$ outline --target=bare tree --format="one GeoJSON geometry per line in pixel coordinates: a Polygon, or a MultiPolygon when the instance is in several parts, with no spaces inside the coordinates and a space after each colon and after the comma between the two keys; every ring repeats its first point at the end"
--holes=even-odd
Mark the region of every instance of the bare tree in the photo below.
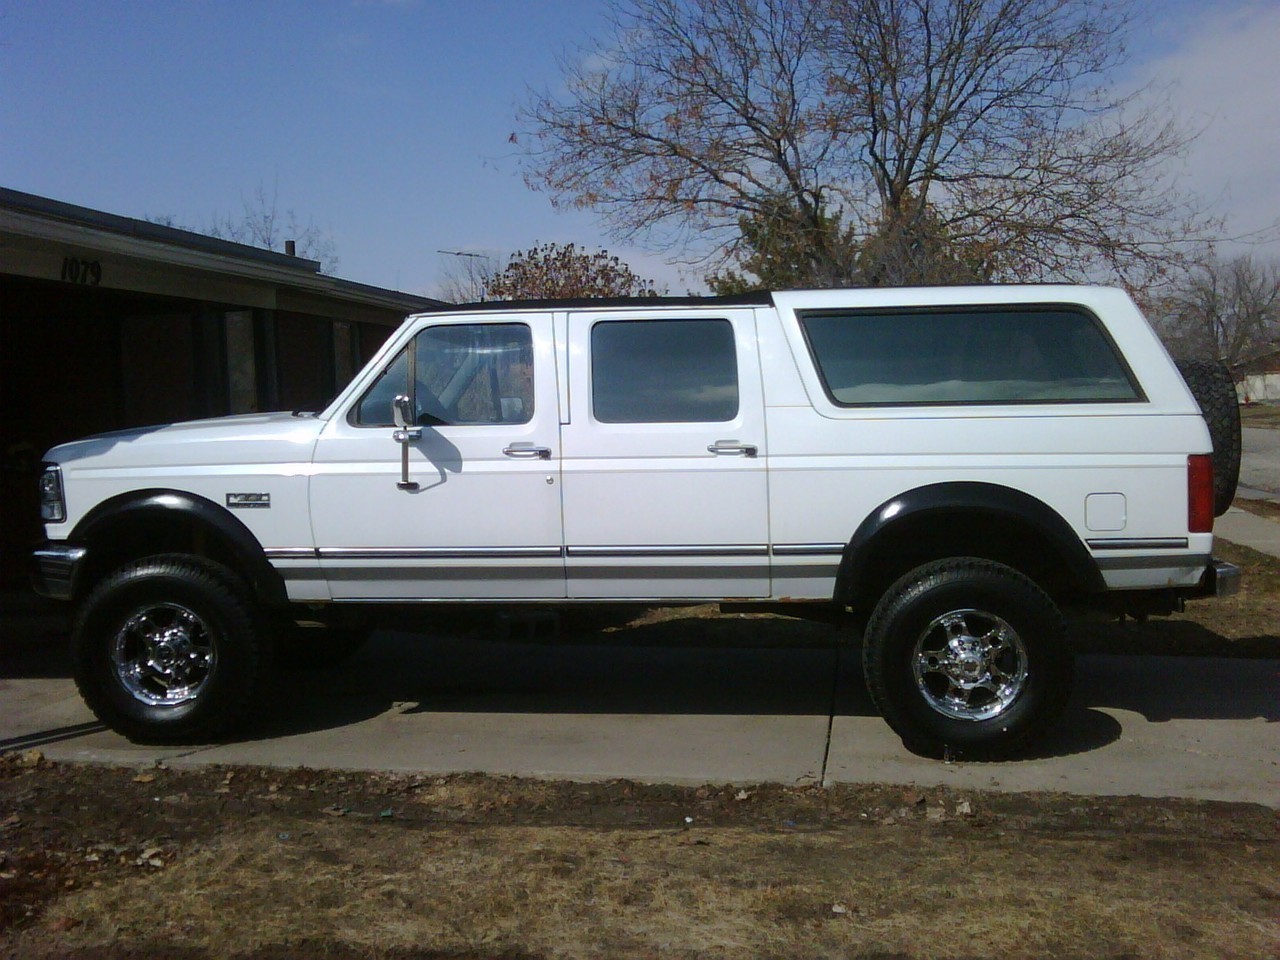
{"type": "Polygon", "coordinates": [[[330,235],[322,230],[310,219],[304,224],[292,209],[280,210],[278,202],[278,192],[275,187],[269,196],[260,183],[251,198],[242,198],[242,213],[239,217],[215,215],[207,226],[194,228],[186,226],[169,214],[150,218],[151,222],[279,252],[284,252],[285,241],[294,240],[296,256],[320,262],[321,273],[335,274],[339,264],[336,244],[330,235]]]}
{"type": "Polygon", "coordinates": [[[530,185],[549,190],[556,201],[598,209],[618,236],[660,233],[662,245],[708,244],[725,253],[736,250],[738,220],[744,216],[765,224],[785,217],[792,232],[810,235],[814,246],[805,252],[810,274],[831,270],[838,259],[823,249],[820,221],[832,205],[834,185],[839,184],[848,135],[830,124],[825,103],[827,76],[818,50],[824,23],[817,6],[792,0],[739,3],[735,0],[638,0],[633,7],[614,11],[613,36],[588,56],[563,64],[568,96],[535,95],[521,116],[532,128],[530,185]]]}
{"type": "Polygon", "coordinates": [[[271,195],[266,194],[264,186],[260,184],[250,199],[242,199],[242,217],[215,218],[208,230],[209,235],[271,250],[282,251],[286,240],[294,240],[297,256],[321,262],[321,273],[332,274],[336,272],[339,262],[335,241],[311,220],[303,224],[292,208],[281,211],[278,202],[278,191],[274,186],[271,195]]]}
{"type": "Polygon", "coordinates": [[[1209,254],[1194,266],[1173,293],[1154,304],[1152,312],[1157,327],[1173,354],[1198,359],[1218,359],[1227,364],[1237,376],[1246,371],[1251,361],[1280,351],[1280,261],[1259,262],[1249,255],[1223,260],[1209,254]]]}
{"type": "Polygon", "coordinates": [[[443,268],[441,278],[437,285],[437,296],[442,300],[453,303],[473,303],[488,300],[488,287],[497,271],[494,259],[490,255],[471,252],[440,250],[439,254],[453,258],[443,268]]]}
{"type": "Polygon", "coordinates": [[[619,236],[639,235],[732,262],[741,251],[743,219],[799,241],[810,284],[901,282],[953,278],[926,254],[930,245],[976,278],[1063,279],[1107,274],[1136,286],[1159,277],[1190,238],[1208,236],[1212,225],[1164,179],[1165,163],[1187,140],[1157,107],[1110,93],[1105,81],[1124,55],[1125,11],[1110,0],[617,0],[611,36],[587,55],[565,64],[565,93],[534,95],[520,115],[531,131],[528,180],[560,202],[598,209],[619,236]],[[848,235],[823,227],[842,221],[848,235]]]}

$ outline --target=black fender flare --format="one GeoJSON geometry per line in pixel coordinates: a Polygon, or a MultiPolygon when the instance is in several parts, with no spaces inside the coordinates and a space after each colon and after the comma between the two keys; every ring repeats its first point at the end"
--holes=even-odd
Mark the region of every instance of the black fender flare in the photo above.
{"type": "Polygon", "coordinates": [[[223,507],[208,499],[188,491],[155,488],[132,491],[109,498],[92,508],[73,528],[69,541],[87,546],[139,520],[168,516],[178,517],[206,530],[221,541],[235,558],[238,573],[244,576],[258,598],[269,605],[285,605],[288,601],[283,578],[270,563],[262,546],[246,525],[223,507]]]}
{"type": "Polygon", "coordinates": [[[836,599],[849,598],[864,576],[874,545],[909,521],[917,521],[931,514],[965,514],[971,516],[991,516],[1017,522],[1045,541],[1055,551],[1081,592],[1090,593],[1105,591],[1105,581],[1087,547],[1065,519],[1059,513],[1039,499],[1016,489],[996,484],[970,481],[952,481],[918,487],[895,496],[881,504],[864,519],[844,548],[836,582],[836,599]]]}

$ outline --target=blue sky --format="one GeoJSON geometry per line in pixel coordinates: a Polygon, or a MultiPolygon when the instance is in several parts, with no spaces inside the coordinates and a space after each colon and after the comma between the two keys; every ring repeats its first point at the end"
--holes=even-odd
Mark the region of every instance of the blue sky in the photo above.
{"type": "MultiPolygon", "coordinates": [[[[339,276],[431,295],[442,271],[439,249],[508,253],[540,240],[607,246],[678,293],[697,284],[655,253],[612,244],[589,212],[555,212],[547,196],[527,190],[509,136],[515,129],[514,111],[527,88],[557,84],[557,57],[602,31],[606,9],[600,0],[560,0],[556,3],[422,0],[204,0],[76,2],[69,0],[0,0],[0,185],[135,217],[171,216],[193,228],[238,212],[259,186],[333,236],[340,257],[339,276]]],[[[1182,169],[1187,183],[1229,217],[1236,232],[1258,229],[1280,214],[1280,2],[1151,0],[1145,26],[1135,37],[1127,82],[1160,84],[1182,117],[1205,131],[1182,169]]]]}

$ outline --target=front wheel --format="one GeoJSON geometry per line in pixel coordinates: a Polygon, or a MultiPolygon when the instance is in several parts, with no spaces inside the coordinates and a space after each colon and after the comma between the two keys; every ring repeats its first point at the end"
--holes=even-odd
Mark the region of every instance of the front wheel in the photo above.
{"type": "Polygon", "coordinates": [[[85,600],[72,630],[72,655],[76,685],[87,704],[105,725],[138,742],[187,742],[214,738],[245,718],[255,699],[266,665],[269,636],[256,617],[249,596],[229,570],[198,558],[173,555],[149,558],[125,566],[102,581],[85,600]]]}
{"type": "Polygon", "coordinates": [[[943,560],[917,568],[895,583],[879,602],[868,624],[863,651],[864,669],[870,695],[884,717],[910,750],[929,756],[988,759],[1006,755],[1042,734],[1060,715],[1066,704],[1072,679],[1072,660],[1065,645],[1063,619],[1053,601],[1033,582],[1010,567],[973,557],[943,560]]]}

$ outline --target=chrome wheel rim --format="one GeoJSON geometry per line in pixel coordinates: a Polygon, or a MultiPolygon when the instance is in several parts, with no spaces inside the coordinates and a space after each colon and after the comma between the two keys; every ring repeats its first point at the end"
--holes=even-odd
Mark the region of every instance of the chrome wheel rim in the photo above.
{"type": "Polygon", "coordinates": [[[1028,678],[1028,656],[1022,639],[1008,623],[991,613],[974,609],[962,609],[946,613],[934,619],[917,639],[912,656],[912,668],[917,688],[932,709],[950,718],[966,721],[990,720],[1006,712],[1023,692],[1028,678]]]}
{"type": "Polygon", "coordinates": [[[211,679],[216,662],[216,650],[212,633],[205,621],[187,607],[173,603],[157,603],[142,607],[129,616],[114,637],[111,650],[111,659],[117,680],[134,699],[148,706],[176,707],[196,699],[211,679]]]}

